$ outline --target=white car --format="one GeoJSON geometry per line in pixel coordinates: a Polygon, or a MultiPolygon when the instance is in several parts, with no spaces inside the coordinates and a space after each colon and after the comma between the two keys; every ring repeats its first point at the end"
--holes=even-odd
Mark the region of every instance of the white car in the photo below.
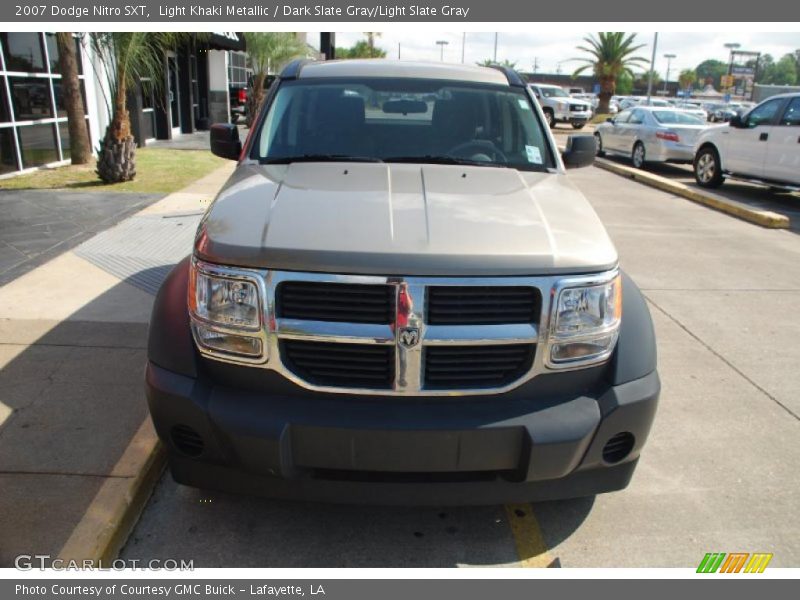
{"type": "Polygon", "coordinates": [[[698,137],[695,147],[694,172],[697,183],[703,187],[719,187],[727,176],[761,183],[774,187],[800,190],[800,93],[791,93],[769,97],[743,116],[734,116],[728,124],[711,127],[698,137]]]}
{"type": "Polygon", "coordinates": [[[529,88],[540,104],[548,124],[551,128],[560,122],[570,123],[574,129],[582,129],[593,114],[591,104],[587,101],[571,97],[565,90],[558,86],[541,84],[529,84],[529,88]]]}

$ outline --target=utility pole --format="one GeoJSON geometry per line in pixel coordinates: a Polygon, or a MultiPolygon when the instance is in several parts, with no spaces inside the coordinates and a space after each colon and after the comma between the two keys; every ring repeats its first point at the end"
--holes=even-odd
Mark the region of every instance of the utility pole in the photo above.
{"type": "Polygon", "coordinates": [[[465,50],[466,32],[462,32],[462,48],[461,63],[464,64],[465,60],[465,50]]]}
{"type": "Polygon", "coordinates": [[[651,99],[653,82],[654,68],[654,64],[657,48],[658,33],[656,32],[654,35],[653,48],[651,60],[651,65],[648,79],[647,100],[647,105],[651,105],[651,99]]]}
{"type": "Polygon", "coordinates": [[[497,64],[497,58],[498,38],[498,32],[495,32],[494,39],[494,47],[493,62],[497,64]]]}
{"type": "Polygon", "coordinates": [[[440,61],[443,61],[443,56],[444,48],[449,42],[445,40],[438,40],[437,39],[436,44],[440,46],[440,61]]]}
{"type": "Polygon", "coordinates": [[[539,67],[538,61],[538,57],[534,57],[533,67],[532,68],[534,76],[538,71],[539,67]]]}
{"type": "Polygon", "coordinates": [[[401,58],[401,44],[402,43],[398,42],[398,60],[402,59],[401,58]]]}
{"type": "Polygon", "coordinates": [[[671,59],[677,58],[675,54],[668,53],[663,55],[668,61],[665,79],[664,86],[664,91],[667,92],[668,90],[668,85],[671,63],[671,59]]]}

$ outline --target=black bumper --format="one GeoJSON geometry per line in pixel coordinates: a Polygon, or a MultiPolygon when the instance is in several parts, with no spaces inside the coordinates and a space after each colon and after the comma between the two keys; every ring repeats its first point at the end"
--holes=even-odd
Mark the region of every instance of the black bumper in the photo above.
{"type": "Polygon", "coordinates": [[[150,363],[146,375],[148,403],[157,431],[168,449],[171,472],[177,482],[197,487],[288,498],[355,503],[437,505],[482,504],[544,500],[591,495],[622,489],[628,484],[654,417],[660,386],[657,372],[616,386],[607,383],[586,385],[580,393],[562,394],[555,378],[550,385],[534,384],[536,379],[572,377],[571,382],[582,377],[566,374],[541,376],[510,394],[472,398],[368,398],[306,392],[277,375],[265,373],[260,381],[236,385],[236,371],[187,377],[150,363]],[[611,462],[602,454],[610,438],[628,432],[628,451],[611,462]]]}

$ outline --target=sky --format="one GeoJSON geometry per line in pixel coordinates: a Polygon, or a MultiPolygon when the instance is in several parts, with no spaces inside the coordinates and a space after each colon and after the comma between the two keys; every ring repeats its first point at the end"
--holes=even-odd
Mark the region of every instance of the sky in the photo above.
{"type": "MultiPolygon", "coordinates": [[[[741,43],[741,49],[771,53],[776,60],[785,54],[800,49],[800,33],[774,32],[766,33],[737,31],[733,33],[727,32],[659,32],[655,69],[664,77],[667,67],[667,60],[663,54],[675,54],[676,58],[671,60],[671,78],[682,69],[695,67],[705,59],[714,58],[727,62],[730,54],[723,44],[730,42],[741,43]]],[[[514,61],[519,71],[532,71],[535,59],[539,66],[538,72],[556,73],[560,67],[562,73],[570,73],[582,63],[568,60],[582,55],[576,49],[585,33],[532,31],[525,32],[499,32],[497,59],[514,61]]],[[[386,31],[377,39],[376,44],[387,51],[387,58],[397,58],[400,43],[400,57],[404,60],[440,60],[440,46],[435,45],[437,40],[447,41],[444,51],[444,60],[448,62],[462,62],[462,32],[445,32],[417,31],[407,28],[401,31],[386,31]]],[[[472,63],[493,57],[495,33],[491,32],[466,32],[465,62],[472,63]]],[[[336,45],[340,47],[350,46],[365,36],[356,32],[338,32],[336,36],[336,45]]],[[[652,51],[653,32],[637,32],[637,42],[647,46],[639,52],[649,60],[652,51]]],[[[318,33],[308,33],[308,42],[315,46],[319,44],[318,33]]]]}

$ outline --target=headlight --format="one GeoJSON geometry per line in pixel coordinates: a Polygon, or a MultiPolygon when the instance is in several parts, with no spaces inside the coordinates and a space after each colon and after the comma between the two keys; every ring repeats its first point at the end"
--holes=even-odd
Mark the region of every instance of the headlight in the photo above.
{"type": "Polygon", "coordinates": [[[619,327],[621,320],[622,302],[621,279],[618,274],[606,282],[597,284],[577,285],[568,284],[557,292],[551,319],[548,356],[548,365],[553,368],[561,368],[590,365],[604,361],[611,355],[617,340],[619,327]]]}
{"type": "Polygon", "coordinates": [[[201,350],[212,355],[230,355],[252,359],[266,359],[261,312],[261,303],[258,283],[254,276],[234,269],[207,264],[193,260],[191,265],[188,295],[188,303],[195,340],[201,350]]]}

